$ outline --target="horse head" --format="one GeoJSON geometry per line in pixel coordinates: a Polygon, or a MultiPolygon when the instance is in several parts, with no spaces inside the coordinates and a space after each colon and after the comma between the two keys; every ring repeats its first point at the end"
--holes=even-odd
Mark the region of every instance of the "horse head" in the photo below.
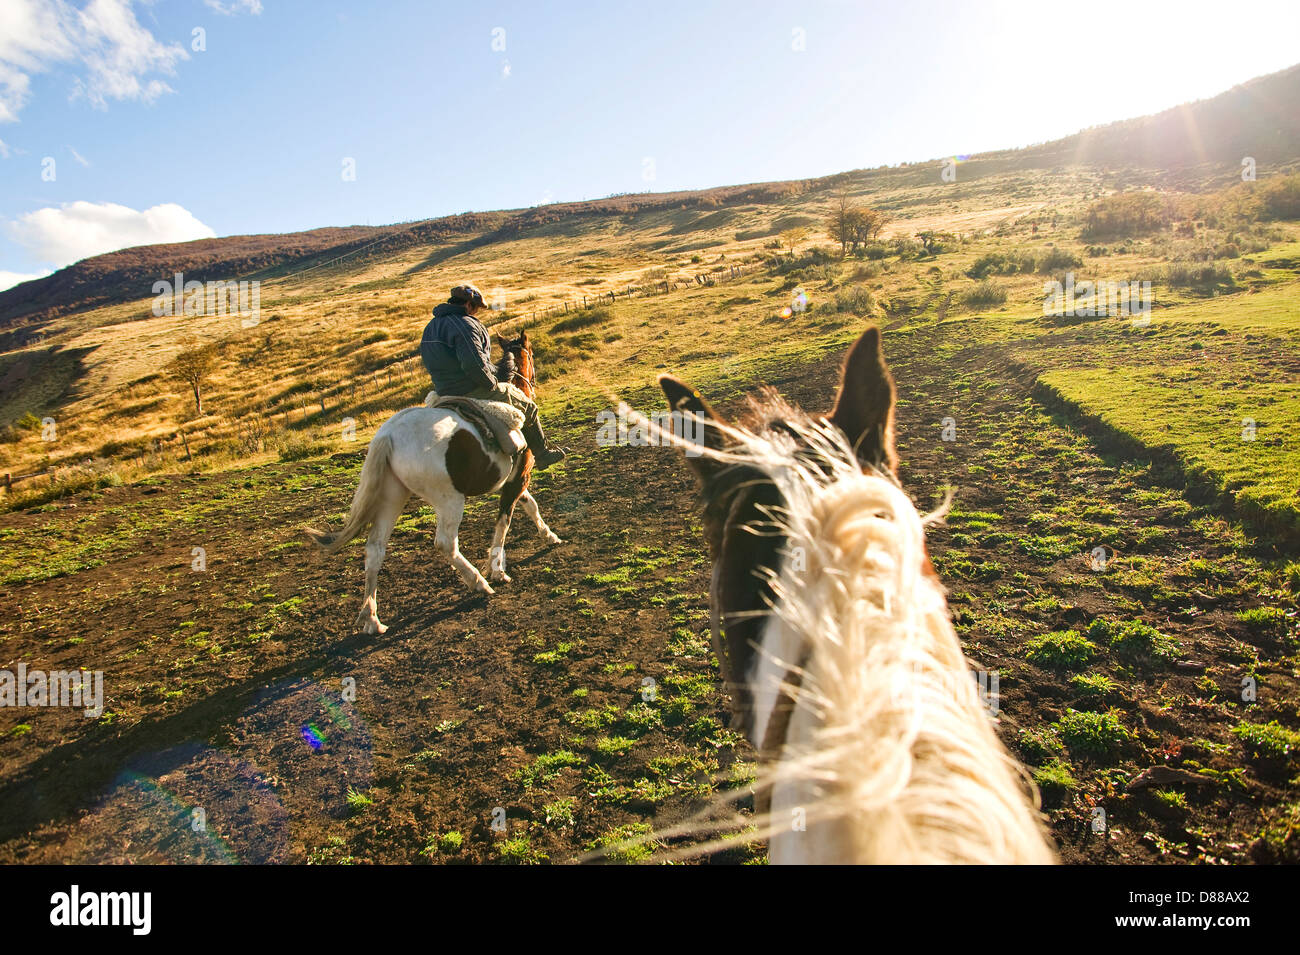
{"type": "Polygon", "coordinates": [[[535,397],[536,375],[532,344],[526,331],[522,331],[517,338],[501,338],[500,343],[503,350],[503,355],[497,371],[498,380],[507,381],[517,387],[530,397],[535,397]]]}

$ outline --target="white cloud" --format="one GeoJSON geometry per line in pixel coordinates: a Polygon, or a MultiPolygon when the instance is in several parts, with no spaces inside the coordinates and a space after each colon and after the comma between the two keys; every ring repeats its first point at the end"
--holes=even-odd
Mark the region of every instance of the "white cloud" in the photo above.
{"type": "Polygon", "coordinates": [[[2,140],[0,140],[0,159],[6,159],[10,158],[11,150],[9,146],[2,140]]]}
{"type": "Polygon", "coordinates": [[[13,240],[31,251],[37,261],[59,268],[88,257],[133,246],[180,242],[215,237],[216,233],[180,205],[173,203],[162,204],[140,211],[119,204],[76,201],[27,213],[5,224],[6,231],[13,240]]]}
{"type": "Polygon", "coordinates": [[[163,43],[137,21],[130,0],[92,0],[79,10],[64,0],[4,0],[0,5],[0,123],[15,121],[30,97],[30,76],[67,63],[83,71],[73,82],[73,97],[83,97],[97,108],[105,108],[109,100],[140,100],[149,102],[172,90],[157,74],[174,75],[176,64],[189,56],[179,43],[163,43]]]}
{"type": "Polygon", "coordinates": [[[68,148],[75,160],[84,167],[88,167],[92,164],[80,154],[76,149],[69,145],[68,148]]]}
{"type": "Polygon", "coordinates": [[[263,9],[261,0],[233,0],[229,3],[224,3],[219,0],[204,0],[205,5],[220,14],[229,16],[245,11],[253,15],[260,15],[263,9]]]}
{"type": "Polygon", "coordinates": [[[34,279],[41,278],[49,274],[49,270],[38,273],[20,273],[4,270],[0,270],[0,291],[4,291],[20,283],[34,279]]]}

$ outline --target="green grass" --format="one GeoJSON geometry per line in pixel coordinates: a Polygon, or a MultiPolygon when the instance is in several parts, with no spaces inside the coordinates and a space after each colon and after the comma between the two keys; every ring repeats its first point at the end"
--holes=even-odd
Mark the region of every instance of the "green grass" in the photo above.
{"type": "Polygon", "coordinates": [[[655,847],[652,842],[642,841],[652,830],[649,824],[640,823],[621,826],[613,828],[588,845],[588,851],[601,851],[608,861],[623,864],[637,864],[650,860],[655,847]]]}
{"type": "Polygon", "coordinates": [[[1300,734],[1282,725],[1275,720],[1265,724],[1242,722],[1233,728],[1232,732],[1243,744],[1248,752],[1254,757],[1278,761],[1292,761],[1300,750],[1300,734]]]}
{"type": "Polygon", "coordinates": [[[1061,739],[1070,749],[1096,757],[1109,757],[1115,755],[1134,739],[1132,733],[1126,729],[1115,711],[1100,713],[1080,711],[1070,709],[1053,725],[1061,739]]]}
{"type": "MultiPolygon", "coordinates": [[[[1300,416],[1300,382],[1289,377],[1261,374],[1259,365],[1232,357],[1212,362],[1130,352],[1116,354],[1116,364],[1050,368],[1039,378],[1043,384],[1118,431],[1151,448],[1170,448],[1189,475],[1230,496],[1246,515],[1289,532],[1300,530],[1300,501],[1296,499],[1294,477],[1300,470],[1300,443],[1286,438],[1300,416]]],[[[1220,327],[1240,328],[1247,321],[1273,335],[1300,335],[1300,297],[1290,285],[1286,291],[1220,299],[1172,310],[1164,321],[1212,321],[1220,327]]]]}
{"type": "Polygon", "coordinates": [[[538,865],[548,860],[547,853],[533,847],[530,838],[525,835],[507,839],[497,844],[496,850],[498,857],[503,863],[515,865],[538,865]]]}
{"type": "Polygon", "coordinates": [[[1078,782],[1072,774],[1068,763],[1058,759],[1053,759],[1041,766],[1033,769],[1031,774],[1034,781],[1046,795],[1055,796],[1078,788],[1078,782]]]}
{"type": "Polygon", "coordinates": [[[1060,669],[1078,669],[1086,665],[1095,658],[1098,646],[1075,630],[1052,632],[1030,640],[1025,646],[1027,659],[1045,666],[1060,669]]]}
{"type": "Polygon", "coordinates": [[[361,792],[349,787],[347,791],[345,799],[348,806],[355,814],[363,811],[374,803],[373,799],[361,792]]]}
{"type": "Polygon", "coordinates": [[[562,798],[546,804],[543,808],[544,823],[548,826],[560,828],[570,827],[574,824],[577,801],[572,798],[562,798]]]}
{"type": "Polygon", "coordinates": [[[1237,618],[1253,633],[1262,636],[1279,636],[1285,632],[1287,628],[1288,619],[1284,610],[1279,607],[1260,607],[1248,609],[1237,614],[1237,618]]]}
{"type": "Polygon", "coordinates": [[[1088,636],[1099,642],[1106,644],[1119,656],[1135,662],[1150,662],[1154,661],[1173,662],[1178,658],[1181,648],[1177,641],[1159,632],[1156,628],[1139,621],[1115,621],[1099,618],[1089,626],[1088,636]]]}
{"type": "Polygon", "coordinates": [[[532,764],[519,771],[519,777],[526,789],[531,789],[535,786],[555,779],[563,768],[585,765],[585,758],[569,750],[562,749],[553,753],[539,755],[532,764]]]}
{"type": "Polygon", "coordinates": [[[1076,674],[1070,678],[1069,685],[1084,696],[1092,698],[1103,698],[1115,692],[1119,685],[1110,678],[1102,674],[1076,674]]]}

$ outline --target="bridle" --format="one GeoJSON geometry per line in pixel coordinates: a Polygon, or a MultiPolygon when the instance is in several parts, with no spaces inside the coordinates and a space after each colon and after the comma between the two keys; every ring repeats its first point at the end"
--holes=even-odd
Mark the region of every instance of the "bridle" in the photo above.
{"type": "MultiPolygon", "coordinates": [[[[537,385],[536,378],[536,368],[535,363],[529,354],[530,375],[525,376],[521,370],[522,360],[514,362],[516,366],[512,376],[512,385],[515,378],[522,379],[528,386],[530,392],[530,396],[535,398],[537,385]]],[[[521,343],[518,353],[519,358],[522,359],[524,347],[521,343]]],[[[506,349],[508,353],[515,354],[512,350],[506,349]]]]}

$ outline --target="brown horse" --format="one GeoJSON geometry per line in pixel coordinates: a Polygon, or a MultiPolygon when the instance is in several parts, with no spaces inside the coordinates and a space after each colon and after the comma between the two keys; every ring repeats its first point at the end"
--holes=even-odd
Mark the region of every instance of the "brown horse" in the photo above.
{"type": "MultiPolygon", "coordinates": [[[[414,493],[434,507],[437,517],[435,547],[447,558],[471,590],[488,594],[495,592],[486,578],[459,552],[458,531],[468,497],[501,491],[499,515],[484,571],[494,582],[507,582],[504,546],[515,504],[522,504],[541,536],[551,543],[561,542],[544,521],[528,488],[534,457],[528,449],[512,455],[485,441],[475,425],[452,409],[425,405],[400,410],[378,429],[370,444],[345,526],[336,534],[307,528],[304,533],[327,552],[334,553],[369,528],[365,551],[365,595],[357,623],[367,633],[383,633],[387,628],[378,620],[376,598],[378,574],[386,553],[386,543],[409,497],[414,493]]],[[[517,338],[500,340],[504,352],[497,371],[498,380],[509,382],[535,401],[536,374],[531,344],[525,331],[517,338]]]]}
{"type": "Polygon", "coordinates": [[[943,590],[925,551],[923,518],[897,484],[894,433],[895,386],[882,354],[879,330],[869,328],[848,352],[834,409],[825,417],[811,417],[769,392],[751,403],[752,416],[741,426],[726,425],[693,388],[667,375],[659,379],[671,409],[703,423],[703,443],[687,457],[700,479],[706,531],[714,563],[711,593],[715,649],[739,724],[761,756],[759,819],[773,863],[1053,862],[1024,774],[998,740],[950,620],[943,590]]]}

